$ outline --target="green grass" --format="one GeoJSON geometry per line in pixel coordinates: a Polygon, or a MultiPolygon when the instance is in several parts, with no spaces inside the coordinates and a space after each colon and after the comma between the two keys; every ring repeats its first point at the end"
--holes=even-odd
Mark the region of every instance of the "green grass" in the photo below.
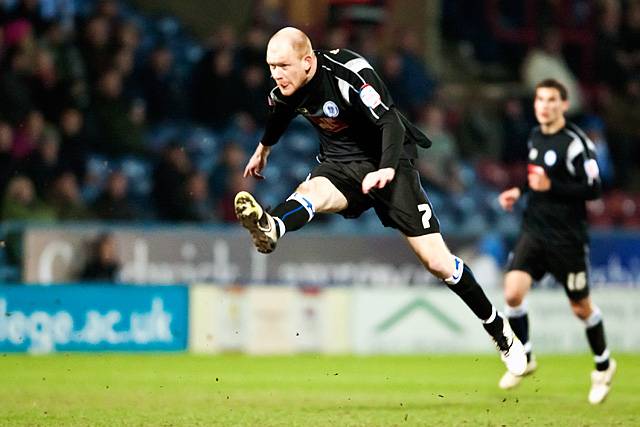
{"type": "Polygon", "coordinates": [[[620,367],[611,393],[604,405],[593,407],[586,402],[591,356],[539,356],[540,369],[514,392],[503,392],[496,385],[503,368],[497,356],[442,355],[354,357],[305,356],[279,357],[165,355],[63,354],[51,356],[1,355],[0,360],[0,425],[13,426],[79,425],[96,426],[208,426],[212,425],[283,426],[407,426],[411,425],[502,426],[621,426],[640,425],[640,355],[616,355],[620,367]]]}

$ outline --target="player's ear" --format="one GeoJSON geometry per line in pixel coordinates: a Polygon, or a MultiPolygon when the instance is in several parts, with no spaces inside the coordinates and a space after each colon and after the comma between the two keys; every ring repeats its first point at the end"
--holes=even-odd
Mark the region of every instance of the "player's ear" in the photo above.
{"type": "Polygon", "coordinates": [[[570,101],[569,100],[566,100],[562,101],[562,112],[565,113],[568,111],[570,105],[570,101]]]}
{"type": "Polygon", "coordinates": [[[309,73],[311,69],[312,65],[312,55],[305,55],[305,56],[303,59],[304,65],[304,69],[305,73],[309,73]]]}

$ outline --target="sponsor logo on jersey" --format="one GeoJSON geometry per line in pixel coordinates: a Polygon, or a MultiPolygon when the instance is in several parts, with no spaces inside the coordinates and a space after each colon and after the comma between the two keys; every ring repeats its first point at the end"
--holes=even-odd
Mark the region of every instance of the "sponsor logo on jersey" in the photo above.
{"type": "Polygon", "coordinates": [[[323,106],[323,111],[326,116],[331,118],[336,117],[339,115],[339,109],[337,105],[332,101],[326,101],[323,106]]]}
{"type": "Polygon", "coordinates": [[[538,154],[538,150],[536,148],[532,148],[529,152],[529,159],[531,160],[535,160],[537,158],[538,154]]]}
{"type": "Polygon", "coordinates": [[[361,88],[359,95],[361,100],[362,100],[363,104],[369,108],[374,109],[382,103],[381,98],[379,94],[373,87],[368,84],[364,84],[361,88]]]}
{"type": "Polygon", "coordinates": [[[349,126],[346,122],[339,120],[330,118],[322,117],[307,116],[309,120],[310,120],[324,131],[332,133],[336,133],[341,131],[349,126]]]}
{"type": "Polygon", "coordinates": [[[544,155],[544,161],[547,166],[552,166],[556,163],[557,159],[557,154],[552,150],[548,150],[544,155]]]}

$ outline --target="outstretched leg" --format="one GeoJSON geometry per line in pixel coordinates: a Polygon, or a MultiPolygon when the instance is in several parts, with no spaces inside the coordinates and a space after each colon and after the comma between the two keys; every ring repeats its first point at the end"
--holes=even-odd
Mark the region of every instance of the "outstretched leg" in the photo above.
{"type": "Polygon", "coordinates": [[[271,213],[266,212],[250,193],[243,191],[237,194],[234,201],[236,216],[244,227],[250,232],[254,244],[260,253],[269,253],[273,251],[279,238],[283,236],[285,232],[298,230],[310,221],[316,213],[337,212],[347,208],[348,203],[344,195],[325,177],[315,177],[300,184],[292,195],[284,202],[275,207],[271,213]]]}

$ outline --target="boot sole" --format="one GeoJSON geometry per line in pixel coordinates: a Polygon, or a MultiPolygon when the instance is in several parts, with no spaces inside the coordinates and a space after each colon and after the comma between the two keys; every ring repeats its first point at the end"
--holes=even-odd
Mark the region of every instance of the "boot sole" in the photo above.
{"type": "Polygon", "coordinates": [[[265,232],[260,229],[258,222],[264,212],[253,196],[249,192],[241,191],[236,196],[234,200],[234,207],[236,216],[244,228],[248,230],[251,235],[253,243],[259,252],[267,254],[272,252],[275,248],[275,242],[267,236],[265,232]]]}

